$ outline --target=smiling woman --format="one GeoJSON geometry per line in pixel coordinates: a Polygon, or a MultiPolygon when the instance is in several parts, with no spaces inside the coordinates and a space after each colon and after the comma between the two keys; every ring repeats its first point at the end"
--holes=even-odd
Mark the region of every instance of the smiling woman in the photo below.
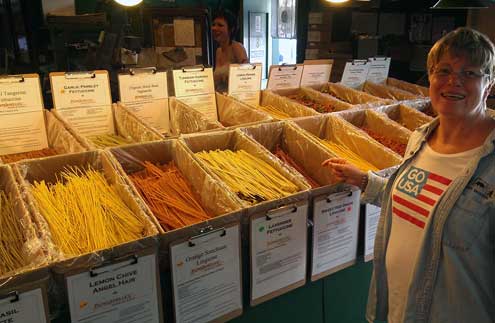
{"type": "Polygon", "coordinates": [[[220,92],[226,91],[228,82],[229,64],[239,64],[248,63],[248,60],[246,51],[242,44],[234,40],[234,38],[237,28],[237,24],[235,16],[229,10],[220,10],[214,13],[213,17],[212,32],[214,40],[218,43],[218,47],[216,51],[214,77],[216,90],[220,92]]]}
{"type": "Polygon", "coordinates": [[[472,29],[459,28],[440,39],[432,48],[428,56],[427,66],[429,74],[431,104],[439,116],[431,122],[417,129],[411,136],[401,166],[387,179],[373,173],[361,171],[345,160],[334,158],[325,162],[337,180],[360,187],[363,192],[360,202],[381,205],[381,217],[376,235],[374,255],[374,273],[370,288],[367,318],[369,322],[386,320],[390,323],[429,322],[493,322],[495,303],[495,291],[493,287],[495,218],[495,119],[487,114],[486,100],[494,82],[495,66],[495,47],[488,37],[472,29]]]}

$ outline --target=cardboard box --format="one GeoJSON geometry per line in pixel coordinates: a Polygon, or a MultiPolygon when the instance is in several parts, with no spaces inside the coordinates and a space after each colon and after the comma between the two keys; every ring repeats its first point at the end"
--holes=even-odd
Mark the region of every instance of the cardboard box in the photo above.
{"type": "Polygon", "coordinates": [[[409,130],[413,131],[417,128],[433,120],[433,118],[422,113],[417,110],[402,104],[397,104],[389,106],[382,107],[377,109],[378,112],[382,112],[386,114],[391,120],[393,120],[409,130]]]}
{"type": "MultiPolygon", "coordinates": [[[[275,122],[277,123],[263,124],[240,128],[241,131],[271,152],[274,152],[278,146],[293,159],[303,170],[307,175],[321,186],[326,186],[334,182],[330,172],[326,168],[321,166],[322,163],[333,156],[309,139],[301,130],[290,123],[284,122],[275,122]]],[[[294,168],[293,172],[298,172],[294,168]]]]}
{"type": "MultiPolygon", "coordinates": [[[[320,145],[324,145],[319,140],[329,140],[345,146],[349,149],[380,169],[385,169],[400,164],[402,157],[388,149],[371,138],[342,118],[332,114],[326,114],[318,116],[294,119],[290,121],[305,131],[311,139],[320,145]]],[[[335,155],[332,151],[328,151],[333,155],[335,155]]],[[[327,150],[326,146],[322,146],[327,150]]]]}
{"type": "MultiPolygon", "coordinates": [[[[58,118],[56,114],[44,109],[45,123],[48,142],[48,147],[54,149],[59,154],[75,153],[80,152],[88,151],[89,147],[85,141],[85,140],[78,136],[72,128],[58,118]]],[[[0,155],[0,163],[2,163],[2,159],[0,155]]]]}

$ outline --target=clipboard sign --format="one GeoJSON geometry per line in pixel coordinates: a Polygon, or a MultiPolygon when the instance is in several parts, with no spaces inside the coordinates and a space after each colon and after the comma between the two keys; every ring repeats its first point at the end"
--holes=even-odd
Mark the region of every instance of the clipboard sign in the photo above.
{"type": "Polygon", "coordinates": [[[49,147],[48,142],[43,103],[40,82],[38,74],[26,74],[24,75],[14,75],[0,76],[0,155],[4,155],[44,149],[49,147]]]}
{"type": "Polygon", "coordinates": [[[41,288],[36,288],[29,290],[14,290],[5,294],[0,294],[0,306],[1,322],[18,323],[26,322],[39,323],[49,323],[46,291],[41,288]]]}
{"type": "Polygon", "coordinates": [[[75,323],[86,322],[90,317],[92,322],[118,323],[122,321],[139,323],[145,316],[148,322],[162,322],[163,318],[156,252],[151,250],[142,250],[136,253],[113,259],[98,266],[65,274],[71,321],[75,323]]]}
{"type": "Polygon", "coordinates": [[[373,260],[375,238],[378,226],[381,210],[381,208],[371,204],[367,204],[364,206],[365,212],[365,229],[364,258],[365,262],[373,260]]]}
{"type": "Polygon", "coordinates": [[[242,287],[240,233],[240,224],[231,224],[224,227],[214,229],[210,226],[201,230],[200,234],[170,244],[171,267],[175,320],[177,322],[224,322],[241,315],[243,311],[242,302],[242,287]]]}
{"type": "Polygon", "coordinates": [[[118,74],[120,100],[123,104],[137,115],[141,119],[162,133],[170,133],[170,127],[168,94],[167,71],[159,71],[155,68],[140,68],[138,69],[130,69],[125,73],[118,74]]]}
{"type": "Polygon", "coordinates": [[[350,87],[354,89],[361,90],[367,78],[370,66],[370,63],[366,60],[354,60],[351,62],[347,62],[345,66],[341,81],[340,83],[346,86],[350,87]]]}
{"type": "Polygon", "coordinates": [[[186,67],[173,71],[174,86],[176,98],[205,115],[208,120],[214,121],[218,121],[213,74],[212,68],[207,68],[202,66],[186,67]]]}
{"type": "Polygon", "coordinates": [[[253,215],[250,219],[250,250],[251,296],[250,305],[254,306],[288,292],[305,284],[306,280],[307,250],[307,219],[308,203],[304,201],[271,210],[267,212],[253,215]]]}
{"type": "Polygon", "coordinates": [[[367,76],[367,80],[379,84],[386,84],[387,79],[391,62],[391,57],[373,57],[368,59],[370,66],[369,71],[367,76]]]}
{"type": "Polygon", "coordinates": [[[79,72],[54,72],[50,73],[50,80],[54,107],[62,117],[64,117],[77,131],[86,136],[92,135],[109,134],[115,133],[115,131],[112,108],[112,101],[109,83],[108,71],[104,70],[95,70],[97,71],[79,72]]]}
{"type": "Polygon", "coordinates": [[[333,64],[333,59],[323,59],[321,60],[304,60],[304,67],[300,87],[306,87],[319,86],[329,82],[333,64]]]}
{"type": "Polygon", "coordinates": [[[256,106],[259,104],[262,72],[262,66],[260,62],[255,64],[230,64],[229,69],[229,73],[228,94],[233,97],[238,99],[248,104],[256,106]]]}
{"type": "Polygon", "coordinates": [[[325,195],[315,198],[314,205],[312,251],[312,267],[311,280],[314,281],[324,277],[355,264],[357,257],[358,232],[360,209],[360,192],[356,187],[346,189],[346,190],[325,195]]]}
{"type": "Polygon", "coordinates": [[[300,64],[294,65],[273,65],[270,67],[267,88],[269,90],[277,90],[286,89],[299,88],[301,82],[301,78],[303,73],[304,66],[300,64]]]}

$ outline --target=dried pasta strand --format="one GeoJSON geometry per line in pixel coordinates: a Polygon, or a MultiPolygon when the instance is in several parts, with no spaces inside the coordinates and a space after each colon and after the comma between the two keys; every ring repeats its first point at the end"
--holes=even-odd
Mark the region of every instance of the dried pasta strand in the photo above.
{"type": "Polygon", "coordinates": [[[278,146],[277,146],[274,152],[274,154],[286,164],[287,164],[292,167],[302,175],[303,175],[312,188],[317,188],[321,186],[305,172],[306,171],[278,146]]]}
{"type": "Polygon", "coordinates": [[[33,183],[32,192],[41,213],[48,223],[53,241],[65,255],[74,256],[107,248],[143,237],[146,227],[145,219],[133,213],[125,204],[119,196],[117,189],[114,185],[109,185],[103,174],[90,168],[86,171],[76,168],[68,168],[61,173],[61,179],[53,184],[48,184],[44,181],[33,183]]]}
{"type": "Polygon", "coordinates": [[[365,160],[361,157],[345,146],[337,143],[326,140],[321,140],[322,145],[323,144],[330,150],[339,157],[347,160],[361,170],[366,172],[370,170],[375,171],[379,169],[369,162],[365,160]]]}
{"type": "Polygon", "coordinates": [[[47,157],[59,154],[58,153],[55,149],[51,148],[44,148],[44,149],[27,152],[11,154],[0,156],[0,157],[4,163],[13,163],[21,160],[46,157],[47,157]]]}
{"type": "Polygon", "coordinates": [[[118,135],[110,134],[103,134],[99,135],[89,136],[88,138],[96,147],[97,148],[102,148],[113,147],[133,143],[133,139],[123,137],[118,135]]]}
{"type": "Polygon", "coordinates": [[[258,203],[262,201],[277,199],[296,193],[299,190],[297,186],[284,177],[277,170],[267,163],[243,150],[239,150],[234,152],[230,150],[217,150],[213,151],[204,151],[194,154],[203,161],[242,199],[252,204],[258,203]]]}
{"type": "Polygon", "coordinates": [[[190,186],[173,162],[159,166],[147,161],[142,164],[146,168],[139,172],[134,173],[129,176],[137,188],[140,194],[146,202],[162,226],[166,230],[171,230],[201,222],[210,218],[208,214],[197,200],[190,186]]]}
{"type": "Polygon", "coordinates": [[[25,257],[23,249],[24,240],[23,229],[15,210],[15,205],[14,198],[3,191],[0,191],[0,260],[0,276],[25,266],[27,265],[26,257],[25,257]]]}

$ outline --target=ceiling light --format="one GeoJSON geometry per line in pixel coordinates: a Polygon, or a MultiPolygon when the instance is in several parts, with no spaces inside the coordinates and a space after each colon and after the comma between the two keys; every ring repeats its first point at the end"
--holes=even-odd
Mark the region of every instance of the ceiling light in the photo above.
{"type": "Polygon", "coordinates": [[[139,4],[144,0],[113,0],[116,2],[121,5],[129,7],[134,6],[139,4]]]}
{"type": "Polygon", "coordinates": [[[465,0],[439,0],[430,8],[435,9],[473,9],[488,8],[491,4],[495,3],[493,0],[475,0],[471,1],[465,0]]]}
{"type": "Polygon", "coordinates": [[[350,1],[348,0],[326,0],[327,2],[334,3],[342,3],[350,1]]]}

